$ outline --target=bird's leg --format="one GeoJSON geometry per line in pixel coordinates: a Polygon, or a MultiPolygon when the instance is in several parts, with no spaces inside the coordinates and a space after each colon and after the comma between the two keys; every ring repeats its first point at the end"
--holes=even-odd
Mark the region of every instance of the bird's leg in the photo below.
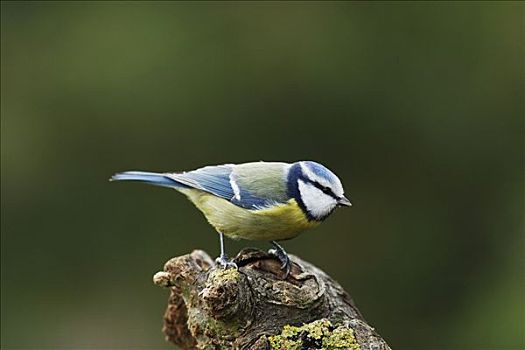
{"type": "Polygon", "coordinates": [[[271,249],[267,252],[277,257],[281,262],[282,264],[280,269],[284,270],[285,274],[284,278],[286,279],[291,271],[291,267],[292,265],[287,253],[286,252],[283,247],[279,245],[276,241],[269,242],[273,245],[275,249],[271,249]]]}
{"type": "Polygon", "coordinates": [[[217,264],[226,269],[229,268],[233,268],[237,269],[237,265],[233,262],[229,260],[225,252],[224,242],[224,238],[222,233],[219,232],[220,240],[220,247],[221,251],[220,255],[215,261],[217,264]]]}

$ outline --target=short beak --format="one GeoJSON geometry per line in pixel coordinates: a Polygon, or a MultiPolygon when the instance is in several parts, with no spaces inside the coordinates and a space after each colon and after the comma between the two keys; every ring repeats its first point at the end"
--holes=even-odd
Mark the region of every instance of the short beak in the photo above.
{"type": "Polygon", "coordinates": [[[339,198],[338,200],[338,204],[341,206],[352,206],[351,202],[347,198],[343,196],[344,197],[339,198]]]}

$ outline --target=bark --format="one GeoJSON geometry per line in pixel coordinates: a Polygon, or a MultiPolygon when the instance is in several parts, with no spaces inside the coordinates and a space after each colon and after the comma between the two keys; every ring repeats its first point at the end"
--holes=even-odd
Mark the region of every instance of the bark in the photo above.
{"type": "Polygon", "coordinates": [[[187,255],[171,259],[165,264],[164,271],[155,274],[153,283],[170,289],[170,296],[165,314],[163,331],[168,341],[183,349],[299,349],[303,350],[314,349],[387,350],[391,348],[366,321],[350,297],[339,284],[318,268],[292,255],[293,266],[290,275],[284,280],[278,259],[260,250],[244,249],[234,260],[240,269],[224,269],[215,266],[214,262],[205,252],[197,250],[187,255]]]}

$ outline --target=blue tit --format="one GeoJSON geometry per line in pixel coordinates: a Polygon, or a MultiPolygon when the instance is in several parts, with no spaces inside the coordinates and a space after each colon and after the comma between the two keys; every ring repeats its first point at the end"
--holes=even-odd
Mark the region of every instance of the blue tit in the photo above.
{"type": "Polygon", "coordinates": [[[257,162],[208,166],[193,171],[173,173],[158,173],[138,171],[129,171],[115,174],[110,180],[115,181],[137,181],[159,186],[172,188],[184,194],[204,215],[208,221],[219,233],[221,253],[216,262],[224,267],[236,266],[226,258],[223,235],[236,239],[269,241],[275,247],[271,251],[282,263],[286,277],[292,267],[286,251],[276,242],[293,238],[306,229],[317,226],[339,206],[351,206],[350,201],[345,197],[342,183],[335,174],[321,164],[311,161],[300,161],[291,164],[279,162],[257,162]]]}

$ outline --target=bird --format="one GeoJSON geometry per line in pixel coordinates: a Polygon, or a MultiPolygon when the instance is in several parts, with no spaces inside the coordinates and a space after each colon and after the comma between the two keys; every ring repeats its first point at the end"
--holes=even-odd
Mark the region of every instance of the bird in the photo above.
{"type": "Polygon", "coordinates": [[[295,238],[304,230],[318,226],[339,207],[353,205],[345,195],[341,181],[334,173],[321,164],[313,161],[297,161],[292,163],[259,161],[239,164],[229,164],[206,166],[192,171],[176,172],[167,172],[127,171],[114,174],[109,181],[136,181],[174,189],[183,194],[202,212],[207,220],[219,234],[220,254],[215,263],[224,268],[237,268],[236,264],[229,260],[225,251],[224,236],[234,239],[240,239],[270,242],[273,248],[268,252],[279,259],[285,278],[290,274],[291,262],[286,251],[278,242],[295,238]]]}

